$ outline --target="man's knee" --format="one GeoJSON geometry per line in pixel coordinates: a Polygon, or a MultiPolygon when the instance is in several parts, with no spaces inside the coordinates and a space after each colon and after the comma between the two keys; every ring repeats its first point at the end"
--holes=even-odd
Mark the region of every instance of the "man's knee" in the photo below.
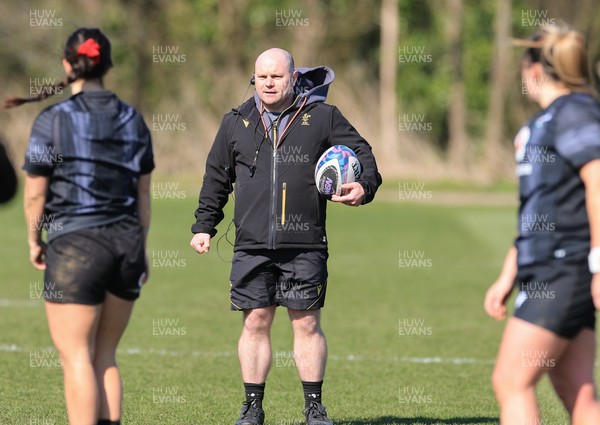
{"type": "Polygon", "coordinates": [[[245,312],[244,325],[244,329],[252,334],[268,334],[270,330],[271,325],[273,318],[273,313],[271,310],[259,309],[249,310],[246,314],[245,312]]]}
{"type": "Polygon", "coordinates": [[[302,312],[290,310],[290,317],[292,321],[295,334],[300,334],[305,336],[309,336],[322,333],[320,326],[319,316],[318,312],[302,312]]]}

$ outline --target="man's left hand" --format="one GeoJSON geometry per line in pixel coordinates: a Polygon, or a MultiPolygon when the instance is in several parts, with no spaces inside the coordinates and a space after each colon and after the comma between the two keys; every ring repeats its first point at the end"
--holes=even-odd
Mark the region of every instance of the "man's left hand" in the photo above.
{"type": "Polygon", "coordinates": [[[357,206],[361,205],[364,199],[365,194],[364,189],[360,183],[356,182],[350,182],[342,185],[342,196],[332,195],[331,201],[336,202],[340,202],[346,205],[353,206],[357,206]]]}

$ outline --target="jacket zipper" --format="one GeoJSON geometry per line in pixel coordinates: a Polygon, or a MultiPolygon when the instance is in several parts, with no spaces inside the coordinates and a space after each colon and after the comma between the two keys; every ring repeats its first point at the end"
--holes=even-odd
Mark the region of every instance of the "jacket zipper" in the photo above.
{"type": "Polygon", "coordinates": [[[278,120],[273,126],[273,143],[272,170],[272,192],[271,194],[272,198],[270,216],[271,216],[270,231],[269,245],[269,249],[275,249],[276,233],[276,227],[277,223],[276,216],[276,195],[277,189],[276,184],[277,162],[277,126],[278,120]]]}
{"type": "MultiPolygon", "coordinates": [[[[279,119],[290,109],[296,104],[296,100],[291,105],[282,112],[273,125],[273,141],[272,172],[272,191],[271,195],[272,197],[270,214],[271,218],[269,240],[269,249],[275,249],[276,243],[277,217],[276,215],[277,181],[276,177],[277,173],[277,155],[278,143],[277,134],[279,119]]],[[[283,196],[283,200],[285,200],[285,182],[283,185],[284,189],[283,196]]],[[[284,209],[282,209],[282,225],[284,220],[284,209]]],[[[265,135],[269,135],[267,131],[265,135]]],[[[294,117],[290,117],[292,120],[294,117]]]]}

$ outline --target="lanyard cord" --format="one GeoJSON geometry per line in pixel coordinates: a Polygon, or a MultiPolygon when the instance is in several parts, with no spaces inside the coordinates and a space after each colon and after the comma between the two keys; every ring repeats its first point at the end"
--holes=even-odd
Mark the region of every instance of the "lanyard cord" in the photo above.
{"type": "MultiPolygon", "coordinates": [[[[296,112],[293,116],[287,123],[285,127],[282,132],[281,132],[277,141],[277,145],[274,147],[276,148],[278,147],[285,133],[298,115],[305,105],[308,99],[305,97],[302,103],[296,112]]],[[[267,137],[269,132],[266,124],[264,118],[264,113],[265,109],[261,99],[260,111],[261,121],[265,130],[265,137],[267,137]]],[[[277,121],[280,119],[278,117],[277,121]]],[[[271,126],[273,126],[273,122],[271,126]]]]}

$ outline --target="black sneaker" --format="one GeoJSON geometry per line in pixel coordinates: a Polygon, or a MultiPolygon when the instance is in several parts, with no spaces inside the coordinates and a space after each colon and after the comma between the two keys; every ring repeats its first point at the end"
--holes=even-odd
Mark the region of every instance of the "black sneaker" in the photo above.
{"type": "Polygon", "coordinates": [[[309,405],[304,411],[306,417],[307,425],[333,425],[333,422],[328,418],[325,407],[321,404],[313,401],[309,405]]]}
{"type": "Polygon", "coordinates": [[[249,403],[245,401],[242,406],[242,407],[239,419],[235,423],[235,425],[263,425],[265,416],[264,412],[261,406],[255,401],[249,403]]]}

